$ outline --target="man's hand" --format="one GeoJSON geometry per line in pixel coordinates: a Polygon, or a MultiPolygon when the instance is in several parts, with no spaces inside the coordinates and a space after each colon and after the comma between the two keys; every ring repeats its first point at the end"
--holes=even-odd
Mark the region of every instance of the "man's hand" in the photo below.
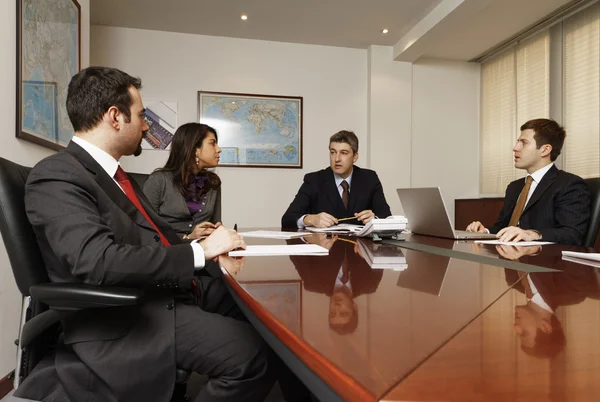
{"type": "Polygon", "coordinates": [[[467,226],[466,231],[473,232],[483,233],[487,233],[487,231],[485,227],[479,221],[475,221],[473,222],[467,226]]]}
{"type": "Polygon", "coordinates": [[[224,268],[230,275],[235,275],[241,270],[245,263],[246,257],[230,257],[226,255],[221,255],[217,257],[218,264],[219,262],[220,267],[224,268]]]}
{"type": "Polygon", "coordinates": [[[513,226],[509,226],[499,231],[497,235],[499,241],[505,242],[514,241],[512,242],[525,241],[534,241],[540,239],[541,235],[537,232],[532,230],[524,230],[518,227],[513,226]]]}
{"type": "Polygon", "coordinates": [[[195,226],[192,232],[188,236],[189,239],[202,239],[208,236],[214,232],[217,227],[221,226],[221,223],[214,224],[210,222],[204,222],[195,226]]]}
{"type": "Polygon", "coordinates": [[[358,213],[355,213],[354,216],[365,225],[373,219],[374,219],[375,215],[372,210],[365,210],[358,213]]]}
{"type": "Polygon", "coordinates": [[[322,213],[310,215],[305,216],[304,221],[304,226],[311,226],[319,228],[326,228],[338,223],[337,219],[328,213],[322,212],[322,213]]]}
{"type": "Polygon", "coordinates": [[[501,245],[497,245],[496,248],[500,256],[509,260],[517,260],[521,257],[525,255],[533,255],[538,254],[541,250],[541,246],[519,246],[501,245]]]}
{"type": "Polygon", "coordinates": [[[200,242],[200,244],[204,250],[205,256],[205,260],[208,260],[220,255],[227,253],[232,250],[241,248],[245,250],[246,246],[242,237],[234,230],[225,228],[224,226],[220,226],[209,236],[207,238],[200,242]]]}

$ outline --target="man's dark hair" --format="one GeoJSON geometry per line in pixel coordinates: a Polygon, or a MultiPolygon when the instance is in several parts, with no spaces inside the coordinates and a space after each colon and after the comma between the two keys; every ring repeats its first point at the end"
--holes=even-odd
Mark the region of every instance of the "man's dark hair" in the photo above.
{"type": "Polygon", "coordinates": [[[536,335],[534,347],[521,347],[526,354],[534,357],[543,358],[549,358],[555,356],[564,349],[566,342],[565,335],[560,322],[554,314],[553,314],[550,320],[550,325],[552,330],[549,334],[538,329],[536,335]]]}
{"type": "Polygon", "coordinates": [[[349,144],[353,152],[358,153],[359,141],[357,137],[354,132],[345,130],[343,130],[338,132],[330,137],[330,145],[332,142],[345,143],[349,144]]]}
{"type": "Polygon", "coordinates": [[[114,106],[125,115],[127,123],[131,119],[130,108],[133,102],[129,90],[132,86],[139,90],[142,86],[140,78],[135,78],[118,69],[105,67],[89,67],[74,75],[69,84],[66,105],[69,118],[76,133],[88,131],[96,127],[110,107],[114,106]]]}
{"type": "Polygon", "coordinates": [[[552,146],[552,150],[550,156],[551,160],[555,161],[560,154],[563,146],[566,135],[564,128],[559,125],[555,120],[542,118],[540,119],[536,119],[530,120],[523,124],[520,129],[522,131],[529,129],[533,130],[535,132],[534,137],[537,149],[544,145],[548,144],[552,146]]]}

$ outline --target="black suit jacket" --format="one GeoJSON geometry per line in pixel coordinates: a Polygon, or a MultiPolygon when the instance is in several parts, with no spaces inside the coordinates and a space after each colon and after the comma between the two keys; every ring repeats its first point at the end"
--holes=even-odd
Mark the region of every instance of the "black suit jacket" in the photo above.
{"type": "Polygon", "coordinates": [[[330,250],[328,256],[319,257],[301,256],[289,256],[303,282],[304,289],[308,291],[324,294],[331,296],[335,287],[335,282],[344,261],[344,257],[348,256],[348,262],[349,278],[351,285],[353,298],[365,294],[374,293],[379,285],[383,274],[383,270],[373,270],[364,259],[354,252],[354,248],[353,244],[338,239],[330,250]]]}
{"type": "MultiPolygon", "coordinates": [[[[297,221],[304,215],[325,212],[337,218],[349,217],[358,212],[371,209],[378,218],[385,218],[391,215],[390,209],[385,199],[381,183],[375,171],[354,166],[353,171],[349,197],[348,208],[345,208],[336,184],[333,172],[329,167],[325,169],[305,175],[303,184],[282,218],[282,228],[297,228],[297,221]]],[[[358,220],[351,220],[345,223],[361,224],[358,220]]]]}
{"type": "MultiPolygon", "coordinates": [[[[175,379],[174,296],[186,297],[194,275],[193,252],[189,244],[184,244],[166,222],[156,214],[133,179],[132,184],[145,210],[172,245],[168,247],[162,246],[158,234],[100,165],[82,148],[71,141],[66,150],[42,160],[32,170],[27,180],[25,196],[26,211],[35,233],[51,282],[80,282],[98,285],[122,286],[146,289],[146,297],[139,307],[93,309],[71,316],[63,321],[65,347],[57,352],[55,360],[56,371],[66,399],[53,399],[77,401],[100,399],[104,401],[169,401],[175,379]]],[[[39,384],[32,384],[34,390],[45,388],[39,384]]],[[[21,395],[33,397],[24,390],[21,395]]]]}
{"type": "MultiPolygon", "coordinates": [[[[526,206],[520,219],[519,228],[538,230],[542,235],[542,240],[564,244],[581,245],[587,230],[590,216],[590,195],[589,190],[582,178],[552,166],[539,183],[526,206]]],[[[507,227],[521,191],[525,184],[525,179],[519,179],[510,183],[507,188],[503,207],[496,223],[489,229],[491,233],[496,233],[503,228],[507,227]]]]}
{"type": "MultiPolygon", "coordinates": [[[[584,301],[588,297],[598,295],[598,285],[594,270],[598,268],[581,265],[563,272],[530,273],[529,275],[543,300],[547,303],[554,312],[558,307],[578,304],[584,301]]],[[[524,287],[519,278],[518,272],[510,269],[505,269],[505,276],[507,284],[511,285],[518,281],[514,286],[515,289],[524,294],[525,292],[524,287]]]]}

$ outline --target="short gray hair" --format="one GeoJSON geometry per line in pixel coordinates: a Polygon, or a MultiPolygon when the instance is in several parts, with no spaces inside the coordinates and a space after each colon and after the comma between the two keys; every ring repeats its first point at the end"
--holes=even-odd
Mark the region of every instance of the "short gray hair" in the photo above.
{"type": "Polygon", "coordinates": [[[330,137],[330,144],[333,142],[344,143],[349,144],[354,153],[358,153],[359,141],[357,137],[354,132],[345,130],[341,130],[330,137]]]}

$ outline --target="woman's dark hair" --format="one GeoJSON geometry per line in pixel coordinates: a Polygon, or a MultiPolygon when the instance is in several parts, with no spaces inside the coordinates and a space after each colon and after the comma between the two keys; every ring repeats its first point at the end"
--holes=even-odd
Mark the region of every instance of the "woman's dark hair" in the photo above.
{"type": "MultiPolygon", "coordinates": [[[[165,166],[156,170],[171,172],[173,175],[173,182],[175,186],[185,198],[193,194],[190,188],[190,180],[193,174],[193,168],[196,164],[196,149],[201,147],[204,140],[209,133],[213,133],[218,142],[218,137],[215,129],[205,124],[195,123],[187,123],[180,126],[176,131],[172,140],[170,154],[165,166]]],[[[205,169],[203,169],[197,174],[206,176],[207,181],[203,188],[195,195],[199,197],[206,193],[210,190],[219,188],[221,184],[221,180],[216,174],[205,169]]]]}

